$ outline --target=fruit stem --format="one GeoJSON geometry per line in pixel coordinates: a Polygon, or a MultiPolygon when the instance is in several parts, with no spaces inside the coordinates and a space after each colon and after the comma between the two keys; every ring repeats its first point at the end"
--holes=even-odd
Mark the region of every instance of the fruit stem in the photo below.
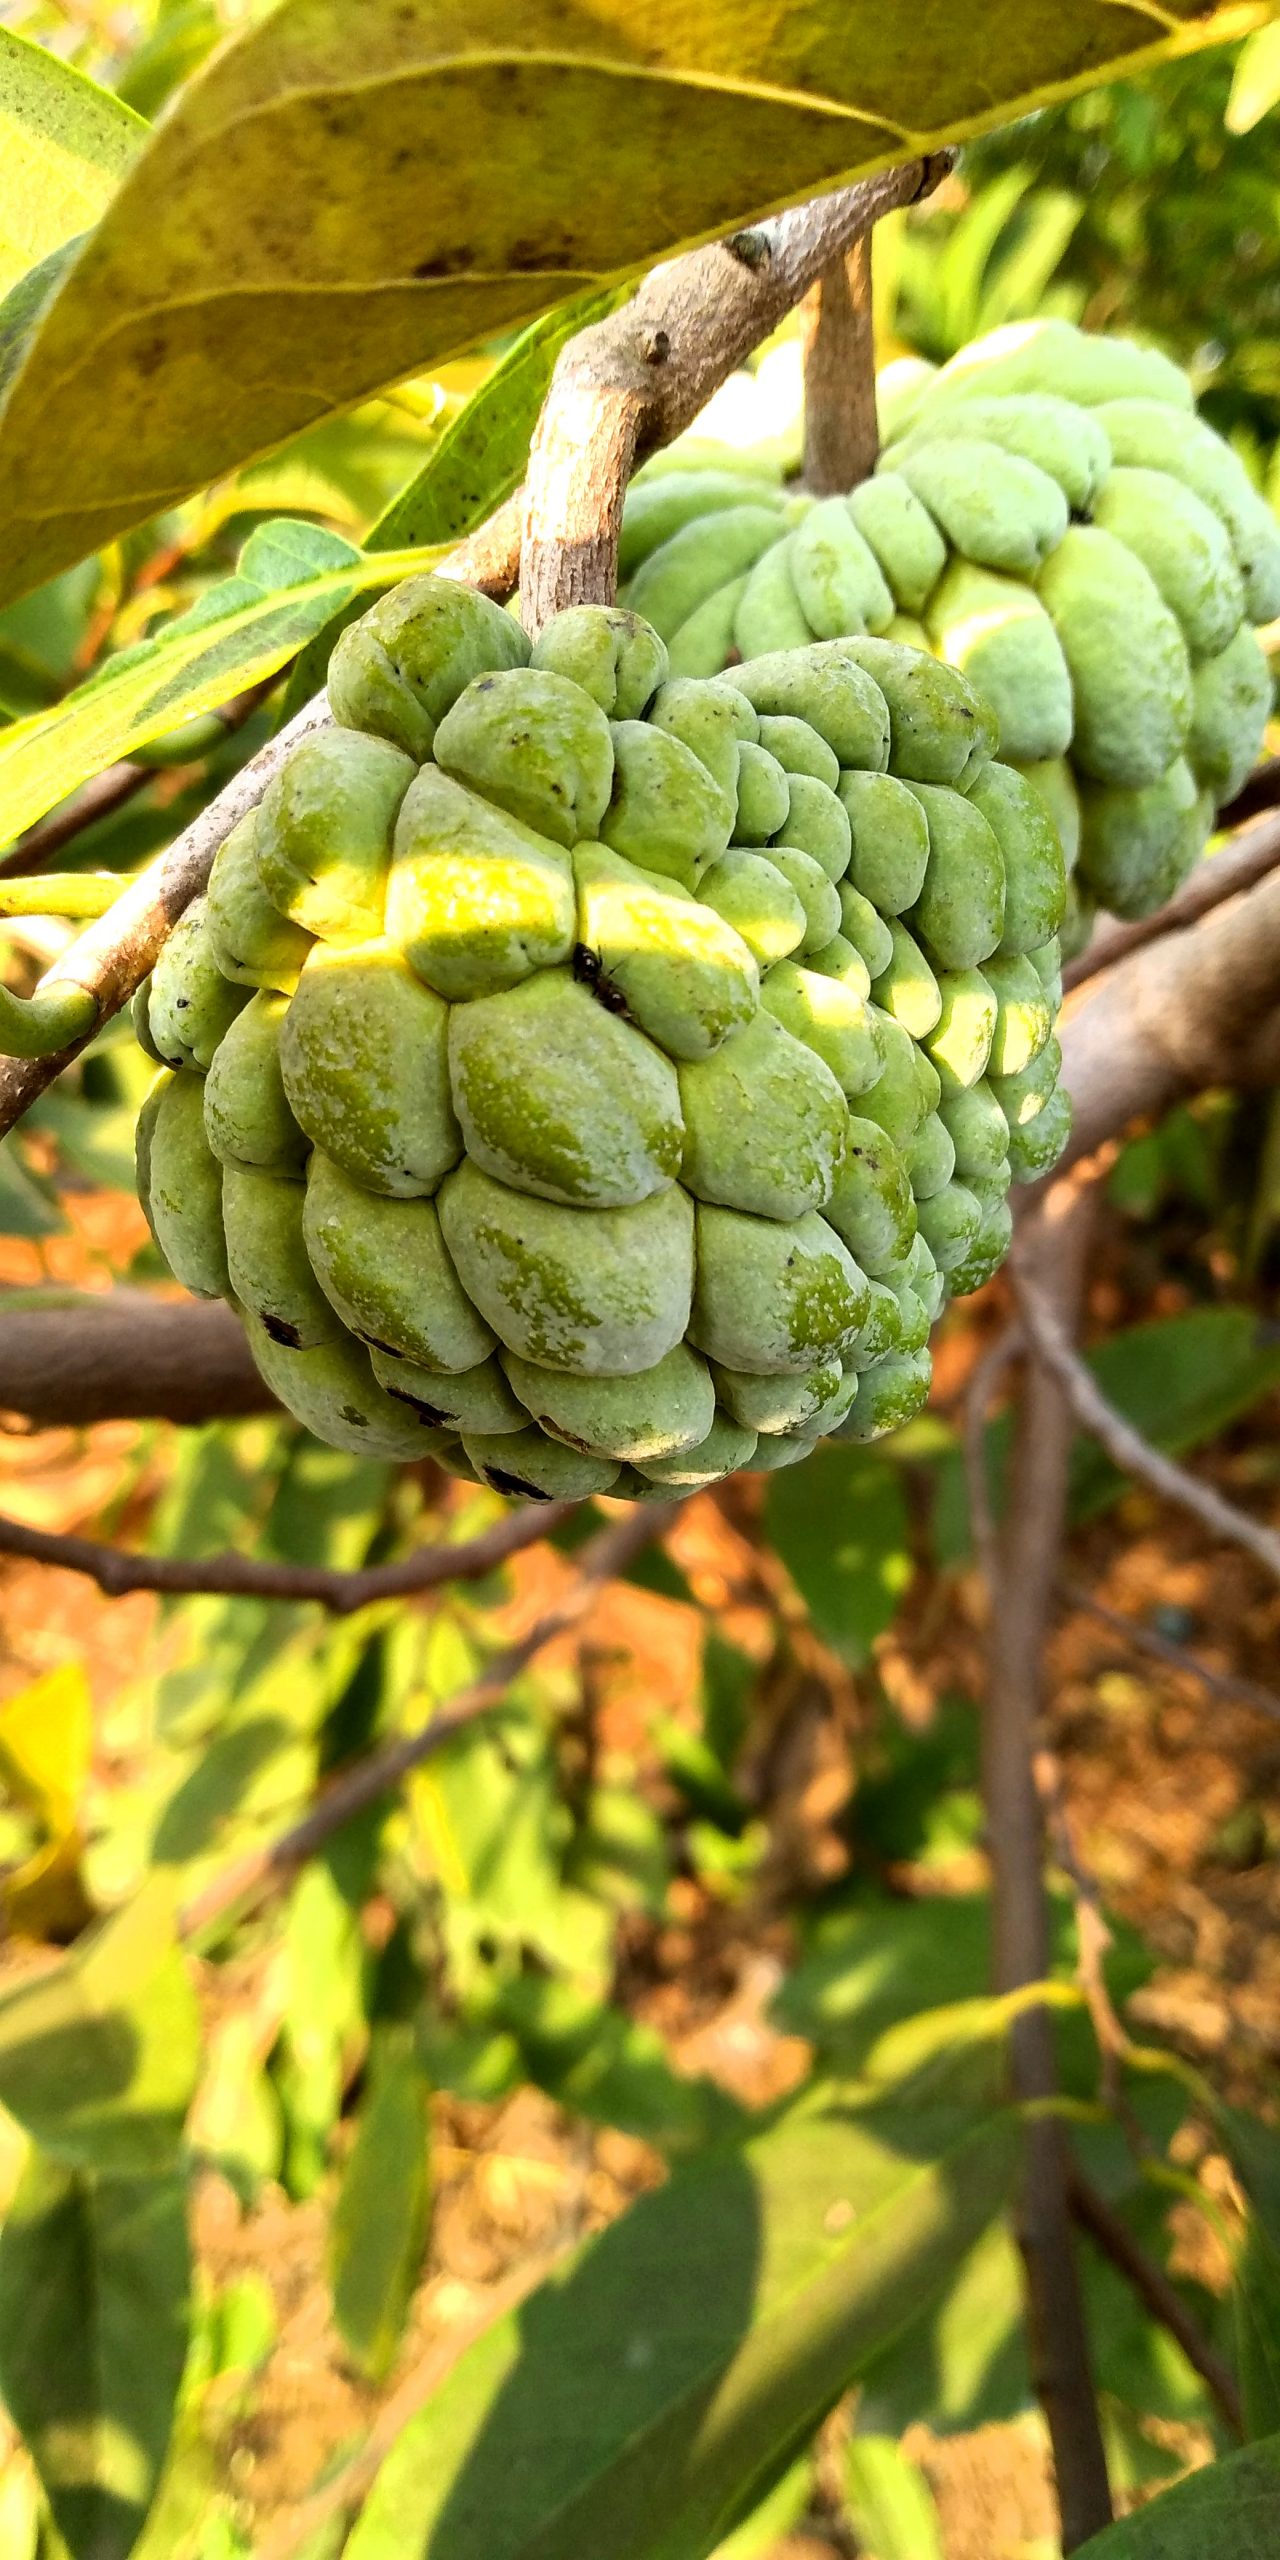
{"type": "Polygon", "coordinates": [[[817,280],[802,307],[805,395],[804,487],[820,496],[847,492],[872,474],[878,455],[872,279],[872,234],[865,234],[817,280]]]}

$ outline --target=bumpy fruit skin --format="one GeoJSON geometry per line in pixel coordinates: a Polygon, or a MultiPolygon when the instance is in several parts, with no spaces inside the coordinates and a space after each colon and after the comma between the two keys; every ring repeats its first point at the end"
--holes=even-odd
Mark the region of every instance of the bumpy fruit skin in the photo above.
{"type": "MultiPolygon", "coordinates": [[[[673,676],[662,634],[627,609],[577,609],[549,625],[530,654],[508,614],[428,577],[401,589],[345,635],[333,685],[341,720],[297,746],[260,811],[224,848],[209,897],[169,946],[141,1008],[140,1032],[165,1062],[138,1122],[139,1185],[158,1245],[185,1284],[236,1304],[264,1378],[295,1417],[336,1447],[397,1461],[425,1456],[512,1497],[663,1499],[741,1468],[795,1464],[827,1433],[870,1440],[914,1411],[929,1389],[928,1329],[956,1287],[979,1285],[1006,1250],[1013,1163],[1039,1170],[1066,1134],[1053,1027],[1064,872],[1042,793],[992,756],[994,724],[962,674],[873,630],[738,664],[720,680],[673,676]]],[[[931,558],[927,520],[904,479],[858,528],[820,518],[804,555],[811,591],[857,587],[874,619],[892,619],[887,560],[931,558]]],[[[780,507],[748,501],[689,516],[680,490],[645,509],[628,551],[639,573],[679,544],[677,611],[698,586],[710,527],[772,559],[789,527],[780,507]]]]}
{"type": "MultiPolygon", "coordinates": [[[[1158,352],[1052,320],[999,328],[936,370],[911,358],[889,367],[879,386],[883,448],[876,472],[847,498],[790,498],[762,454],[754,485],[737,469],[643,472],[627,503],[621,549],[626,601],[665,588],[669,565],[697,559],[698,608],[681,632],[697,643],[682,669],[744,680],[734,658],[767,663],[749,679],[764,730],[791,710],[781,666],[818,639],[876,680],[890,710],[889,754],[839,749],[855,857],[840,886],[908,918],[919,894],[896,896],[891,868],[899,857],[886,824],[866,854],[857,819],[875,777],[970,790],[995,754],[1025,775],[1055,828],[1067,881],[1062,919],[1041,932],[1033,883],[1007,880],[1002,949],[1027,949],[1061,930],[1072,951],[1082,947],[1100,905],[1128,917],[1151,912],[1170,896],[1202,853],[1218,812],[1235,794],[1257,758],[1273,694],[1256,629],[1280,615],[1280,528],[1235,453],[1196,412],[1189,379],[1158,352]],[[984,707],[985,728],[929,716],[919,651],[964,674],[984,707]],[[741,531],[716,565],[719,528],[746,515],[761,546],[745,569],[741,531]],[[1135,816],[1131,842],[1119,842],[1125,809],[1135,816]]],[[[1041,907],[1060,893],[1044,864],[1037,866],[1041,907]]],[[[802,833],[789,837],[822,860],[821,848],[802,833]]],[[[864,949],[847,915],[841,929],[864,949]]]]}

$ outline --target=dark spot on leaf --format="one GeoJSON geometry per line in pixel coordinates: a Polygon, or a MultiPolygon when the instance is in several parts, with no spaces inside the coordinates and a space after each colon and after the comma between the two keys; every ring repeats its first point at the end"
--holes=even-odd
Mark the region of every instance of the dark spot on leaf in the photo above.
{"type": "Polygon", "coordinates": [[[466,249],[459,249],[423,259],[414,265],[411,272],[416,280],[444,279],[467,271],[472,262],[470,254],[466,249]]]}

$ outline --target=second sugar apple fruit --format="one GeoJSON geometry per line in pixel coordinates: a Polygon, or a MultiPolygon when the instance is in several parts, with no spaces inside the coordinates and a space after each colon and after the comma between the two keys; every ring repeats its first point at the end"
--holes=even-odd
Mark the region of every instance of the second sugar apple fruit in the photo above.
{"type": "MultiPolygon", "coordinates": [[[[1169,898],[1202,852],[1217,810],[1236,794],[1257,756],[1273,690],[1256,629],[1280,616],[1280,529],[1235,452],[1196,414],[1190,381],[1159,353],[1050,320],[997,329],[936,370],[919,363],[881,398],[888,445],[873,476],[847,498],[806,499],[774,482],[770,538],[768,459],[748,491],[717,470],[681,470],[678,447],[641,475],[627,501],[621,557],[629,580],[621,597],[654,620],[681,675],[715,677],[734,659],[841,635],[908,640],[966,674],[996,718],[999,755],[1023,774],[1057,828],[1071,879],[1065,935],[1072,949],[1085,939],[1097,906],[1134,918],[1169,898]]],[[[923,772],[896,761],[893,770],[916,782],[962,782],[957,771],[923,772]]],[[[874,898],[856,843],[853,881],[874,898]]]]}
{"type": "MultiPolygon", "coordinates": [[[[718,681],[673,677],[662,637],[631,611],[584,607],[555,619],[532,649],[511,616],[465,588],[428,576],[403,585],[343,635],[330,678],[335,722],[296,746],[254,820],[236,831],[138,1003],[139,1032],[162,1068],[139,1122],[139,1185],[160,1248],[187,1287],[232,1300],[271,1391],[310,1429],[339,1448],[440,1464],[527,1499],[669,1493],[802,1458],[823,1434],[871,1439],[914,1412],[929,1390],[929,1330],[948,1295],[980,1285],[1007,1249],[1009,1181],[1045,1169],[1066,1135],[1054,1017],[1066,866],[1034,786],[993,759],[995,724],[963,674],[888,638],[837,638],[738,664],[718,681]]],[[[806,550],[805,592],[878,596],[868,544],[841,535],[806,550]]],[[[722,508],[744,575],[773,516],[722,508]]],[[[889,512],[925,558],[930,537],[910,490],[889,512]]],[[[689,543],[674,565],[687,588],[702,551],[689,543]]]]}

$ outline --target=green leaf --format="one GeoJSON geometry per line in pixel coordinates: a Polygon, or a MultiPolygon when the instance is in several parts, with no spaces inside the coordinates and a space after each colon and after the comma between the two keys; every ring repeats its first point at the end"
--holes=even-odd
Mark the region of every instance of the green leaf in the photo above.
{"type": "Polygon", "coordinates": [[[189,2274],[183,2181],[172,2175],[144,2179],[102,2177],[58,2166],[37,2152],[27,2168],[0,2235],[0,2384],[8,2410],[28,2445],[71,2560],[126,2560],[151,2505],[167,2447],[186,2353],[189,2317],[189,2274]]]}
{"type": "Polygon", "coordinates": [[[866,1662],[872,1641],[892,1622],[912,1578],[908,1518],[900,1480],[891,1463],[871,1449],[832,1443],[818,1449],[803,1465],[768,1479],[765,1514],[767,1534],[805,1600],[817,1632],[854,1666],[866,1662]]]}
{"type": "Polygon", "coordinates": [[[1280,2137],[1266,2122],[1215,2099],[1211,2102],[1213,2122],[1228,2154],[1246,2201],[1246,2227],[1235,2270],[1234,2306],[1240,2382],[1247,2432],[1252,2437],[1264,2437],[1280,2426],[1280,2137]]]}
{"type": "Polygon", "coordinates": [[[27,346],[43,313],[83,243],[85,234],[76,234],[53,249],[13,283],[0,303],[0,398],[5,393],[25,355],[27,346]]]}
{"type": "Polygon", "coordinates": [[[66,241],[98,222],[145,139],[147,127],[128,107],[51,51],[0,26],[0,293],[66,241]]]}
{"type": "Polygon", "coordinates": [[[329,1858],[306,1867],[291,1898],[282,1951],[285,2009],[276,2074],[286,2119],[286,2184],[295,2198],[312,2193],[323,2173],[328,2139],[339,2113],[345,2077],[363,2030],[363,1948],[357,1911],[340,1886],[329,1858]]]}
{"type": "Polygon", "coordinates": [[[1163,2492],[1142,2509],[1094,2537],[1079,2549],[1078,2560],[1275,2560],[1277,2511],[1280,2507],[1280,2434],[1199,2470],[1163,2492]]]}
{"type": "Polygon", "coordinates": [[[812,2488],[813,2464],[808,2454],[789,2467],[763,2501],[716,2549],[711,2560],[772,2560],[780,2540],[799,2521],[809,2503],[812,2488]]]}
{"type": "Polygon", "coordinates": [[[945,2287],[954,2266],[1007,2196],[1017,2154],[1017,2120],[943,2108],[861,2105],[830,2091],[742,2149],[710,2155],[643,2200],[470,2350],[392,2450],[349,2545],[348,2560],[700,2560],[762,2496],[870,2357],[945,2287]]]}
{"type": "MultiPolygon", "coordinates": [[[[623,297],[618,289],[592,290],[557,305],[522,334],[433,445],[419,470],[385,507],[365,537],[365,550],[458,543],[516,490],[526,467],[530,443],[556,360],[570,337],[607,314],[623,297]]],[[[333,646],[354,607],[334,615],[302,653],[290,677],[281,717],[290,718],[322,685],[333,646]]]]}
{"type": "Polygon", "coordinates": [[[356,2362],[372,2381],[382,2381],[392,2367],[421,2263],[427,2228],[429,2180],[428,2084],[415,2054],[411,2030],[396,2027],[382,2030],[374,2043],[368,2087],[333,2216],[330,2240],[330,2271],[336,2322],[356,2362]]]}
{"type": "Polygon", "coordinates": [[[455,542],[474,529],[519,486],[527,462],[530,443],[557,358],[571,337],[607,316],[625,297],[625,288],[594,288],[560,303],[526,329],[440,437],[420,471],[386,508],[365,538],[368,550],[455,542]]]}
{"type": "Polygon", "coordinates": [[[1280,102],[1280,25],[1272,24],[1260,29],[1246,41],[1237,59],[1225,120],[1228,131],[1237,135],[1247,133],[1280,102]]]}
{"type": "Polygon", "coordinates": [[[246,544],[235,575],[221,582],[156,637],[110,659],[101,672],[49,708],[0,730],[0,841],[7,842],[101,769],[276,671],[328,621],[336,605],[432,567],[435,552],[391,552],[367,558],[333,534],[301,521],[282,520],[259,529],[246,544]]]}
{"type": "Polygon", "coordinates": [[[199,2063],[199,2021],[189,1974],[173,1935],[172,1906],[167,1884],[157,1878],[54,1970],[27,1981],[0,2002],[0,2100],[55,2163],[118,2175],[158,2174],[175,2161],[199,2063]]]}
{"type": "Polygon", "coordinates": [[[910,2461],[891,2437],[858,2434],[849,2441],[844,2458],[844,2484],[847,2507],[858,2535],[858,2547],[872,2560],[943,2560],[943,2546],[934,2498],[917,2464],[910,2461]]]}
{"type": "MultiPolygon", "coordinates": [[[[591,283],[635,273],[672,252],[927,145],[990,125],[1133,64],[1241,31],[1242,9],[1183,0],[1158,10],[1143,0],[992,0],[978,40],[962,0],[939,0],[912,44],[879,0],[823,0],[783,13],[769,0],[705,11],[618,0],[606,11],[565,11],[515,0],[431,6],[420,0],[364,0],[355,43],[345,0],[285,0],[213,57],[172,104],[42,323],[0,423],[0,483],[6,488],[0,602],[329,412],[521,321],[591,283]]],[[[1255,0],[1242,25],[1262,23],[1267,0],[1255,0]]]]}

